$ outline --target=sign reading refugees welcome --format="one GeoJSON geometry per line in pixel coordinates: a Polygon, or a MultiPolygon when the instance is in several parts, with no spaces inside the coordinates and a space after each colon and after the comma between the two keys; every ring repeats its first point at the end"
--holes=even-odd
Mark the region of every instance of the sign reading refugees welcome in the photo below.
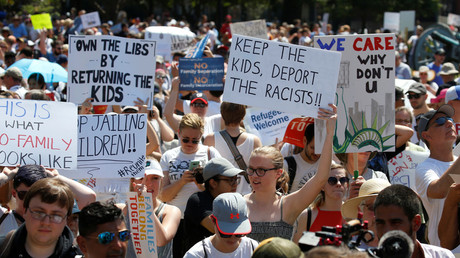
{"type": "Polygon", "coordinates": [[[78,104],[83,103],[86,98],[93,98],[93,104],[106,105],[135,105],[134,101],[139,98],[145,102],[151,110],[153,103],[154,74],[156,62],[155,55],[155,42],[151,41],[108,36],[73,36],[69,39],[68,92],[69,101],[78,104]]]}
{"type": "Polygon", "coordinates": [[[317,118],[317,113],[320,107],[326,107],[334,101],[341,54],[295,45],[287,44],[254,38],[238,35],[233,35],[223,97],[225,101],[280,111],[317,118]]]}
{"type": "Polygon", "coordinates": [[[0,166],[31,165],[42,165],[47,168],[66,169],[74,169],[77,165],[77,107],[73,103],[69,103],[10,99],[0,99],[0,142],[0,166]]]}

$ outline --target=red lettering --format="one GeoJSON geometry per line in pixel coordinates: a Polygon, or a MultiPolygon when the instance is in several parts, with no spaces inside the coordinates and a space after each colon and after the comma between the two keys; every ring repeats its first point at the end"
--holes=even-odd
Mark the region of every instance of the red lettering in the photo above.
{"type": "Polygon", "coordinates": [[[362,42],[362,38],[356,38],[353,44],[353,49],[356,51],[362,51],[362,48],[357,47],[357,42],[359,42],[357,41],[362,42]]]}
{"type": "Polygon", "coordinates": [[[385,37],[385,49],[388,50],[393,50],[394,48],[395,47],[391,45],[391,41],[395,40],[394,39],[393,37],[385,37]]]}
{"type": "Polygon", "coordinates": [[[375,40],[375,50],[384,50],[384,47],[380,44],[382,40],[380,37],[376,37],[375,40]]]}
{"type": "Polygon", "coordinates": [[[373,51],[374,49],[371,39],[372,38],[367,38],[365,44],[364,49],[363,51],[369,50],[368,49],[373,51]]]}

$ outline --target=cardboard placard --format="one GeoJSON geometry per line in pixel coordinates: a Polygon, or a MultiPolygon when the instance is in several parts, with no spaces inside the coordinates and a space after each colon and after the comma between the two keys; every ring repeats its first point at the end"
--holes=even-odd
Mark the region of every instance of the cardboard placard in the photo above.
{"type": "Polygon", "coordinates": [[[284,134],[283,142],[293,144],[299,147],[304,148],[303,138],[305,133],[306,128],[308,124],[314,123],[314,119],[309,117],[301,117],[299,118],[295,118],[291,121],[286,129],[285,136],[284,134]]]}
{"type": "Polygon", "coordinates": [[[256,108],[246,108],[246,115],[243,121],[247,132],[257,135],[260,139],[263,145],[271,145],[276,143],[276,140],[281,141],[283,138],[286,128],[291,120],[297,116],[287,113],[279,112],[279,111],[256,108]]]}
{"type": "Polygon", "coordinates": [[[429,152],[421,152],[405,150],[390,160],[388,162],[388,168],[390,179],[391,184],[401,184],[411,188],[416,192],[415,181],[415,172],[417,165],[423,162],[429,156],[429,152]]]}
{"type": "Polygon", "coordinates": [[[139,98],[146,102],[149,108],[152,109],[153,101],[156,59],[155,58],[155,42],[151,41],[110,36],[79,36],[71,35],[69,40],[68,89],[68,97],[69,101],[77,104],[83,103],[86,98],[93,97],[93,104],[106,105],[135,105],[134,101],[139,98]]]}
{"type": "Polygon", "coordinates": [[[181,58],[179,62],[180,90],[196,90],[200,91],[205,90],[223,90],[224,64],[224,58],[220,57],[215,58],[181,58]]]}
{"type": "Polygon", "coordinates": [[[455,14],[451,13],[449,13],[447,19],[447,24],[456,26],[460,26],[460,15],[455,14]]]}
{"type": "Polygon", "coordinates": [[[45,13],[41,14],[31,15],[31,21],[33,26],[35,30],[43,29],[44,28],[49,29],[53,29],[53,27],[50,15],[49,13],[45,13]]]}
{"type": "Polygon", "coordinates": [[[0,99],[0,124],[2,129],[0,132],[0,165],[4,166],[29,165],[27,164],[42,165],[47,168],[66,169],[74,169],[77,165],[77,107],[72,103],[8,99],[0,99]]]}
{"type": "Polygon", "coordinates": [[[100,26],[101,24],[101,23],[98,11],[96,11],[94,12],[88,13],[80,16],[81,18],[83,30],[84,29],[100,26]]]}
{"type": "Polygon", "coordinates": [[[147,193],[142,193],[145,195],[139,195],[133,192],[130,192],[126,194],[128,195],[127,204],[129,212],[130,226],[131,237],[130,241],[132,241],[136,257],[141,258],[145,258],[158,257],[156,233],[155,227],[154,216],[155,216],[154,211],[152,195],[147,193]]]}
{"type": "Polygon", "coordinates": [[[131,177],[142,177],[144,171],[146,146],[147,114],[111,114],[107,115],[82,115],[78,116],[78,171],[65,172],[67,176],[74,179],[89,178],[108,178],[131,177]]]}
{"type": "Polygon", "coordinates": [[[171,36],[170,34],[162,33],[149,33],[147,30],[145,34],[145,39],[152,40],[156,42],[156,54],[161,56],[163,57],[165,61],[171,62],[172,60],[172,53],[171,48],[172,50],[171,40],[171,36]]]}
{"type": "Polygon", "coordinates": [[[399,31],[400,25],[400,13],[394,12],[384,12],[384,28],[389,30],[393,32],[399,31]]]}
{"type": "Polygon", "coordinates": [[[232,34],[236,34],[248,36],[263,39],[268,39],[267,28],[266,22],[264,18],[259,20],[255,20],[242,22],[231,23],[230,25],[230,29],[232,34]]]}
{"type": "Polygon", "coordinates": [[[317,113],[320,107],[327,107],[329,103],[333,103],[335,95],[340,61],[340,53],[315,49],[302,46],[276,42],[238,35],[233,35],[223,97],[224,101],[268,109],[272,109],[285,112],[312,117],[317,117],[317,113]]]}
{"type": "MultiPolygon", "coordinates": [[[[395,38],[394,34],[366,34],[368,35],[331,36],[315,37],[314,41],[315,47],[335,51],[342,52],[341,68],[337,86],[337,91],[335,103],[338,111],[337,125],[333,148],[336,153],[347,153],[371,151],[394,151],[395,140],[394,135],[395,115],[394,110],[395,78],[395,38]]],[[[315,125],[315,153],[320,153],[325,139],[325,120],[316,120],[315,125]]]]}

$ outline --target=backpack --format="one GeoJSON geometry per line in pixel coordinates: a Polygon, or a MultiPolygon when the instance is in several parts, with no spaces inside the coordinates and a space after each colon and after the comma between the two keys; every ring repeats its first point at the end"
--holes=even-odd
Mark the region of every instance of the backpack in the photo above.
{"type": "Polygon", "coordinates": [[[288,165],[289,184],[288,192],[290,192],[292,187],[293,182],[296,174],[297,166],[296,162],[293,156],[288,156],[284,158],[286,161],[288,165]]]}

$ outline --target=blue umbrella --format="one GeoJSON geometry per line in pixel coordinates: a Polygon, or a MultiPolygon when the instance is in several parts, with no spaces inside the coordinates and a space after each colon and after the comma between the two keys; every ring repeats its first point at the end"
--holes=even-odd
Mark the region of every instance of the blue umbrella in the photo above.
{"type": "Polygon", "coordinates": [[[46,83],[59,82],[67,82],[68,73],[63,67],[58,64],[42,60],[32,59],[26,59],[24,58],[12,64],[10,67],[16,67],[20,69],[24,78],[27,79],[31,73],[41,73],[44,77],[46,83]]]}

